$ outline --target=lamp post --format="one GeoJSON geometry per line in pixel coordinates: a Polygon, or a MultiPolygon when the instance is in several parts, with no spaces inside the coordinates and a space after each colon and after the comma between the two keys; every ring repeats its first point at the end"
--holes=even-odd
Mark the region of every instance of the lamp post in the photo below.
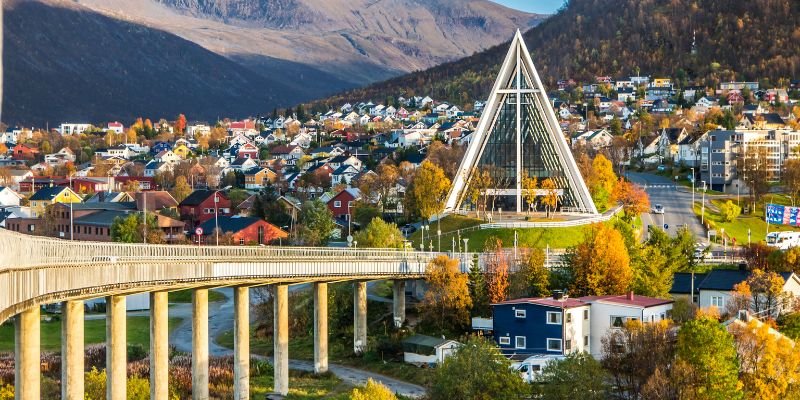
{"type": "MultiPolygon", "coordinates": [[[[71,198],[70,201],[70,241],[74,240],[74,228],[73,209],[73,202],[71,198]]],[[[69,185],[71,191],[72,189],[72,178],[74,174],[74,173],[69,175],[69,185]]]]}
{"type": "Polygon", "coordinates": [[[692,184],[692,208],[694,207],[695,197],[695,168],[693,167],[691,168],[692,176],[691,182],[692,184]]]}
{"type": "Polygon", "coordinates": [[[352,218],[351,211],[352,203],[349,201],[348,201],[347,205],[348,229],[348,236],[352,236],[351,233],[351,222],[352,218]]]}
{"type": "Polygon", "coordinates": [[[706,186],[706,182],[704,181],[702,181],[703,186],[702,187],[703,192],[701,208],[701,224],[704,224],[704,214],[705,198],[706,186]]]}
{"type": "Polygon", "coordinates": [[[214,192],[215,217],[215,227],[216,245],[219,246],[219,236],[218,215],[218,205],[219,201],[218,194],[219,192],[227,190],[231,188],[231,186],[226,186],[225,188],[219,189],[214,192]]]}

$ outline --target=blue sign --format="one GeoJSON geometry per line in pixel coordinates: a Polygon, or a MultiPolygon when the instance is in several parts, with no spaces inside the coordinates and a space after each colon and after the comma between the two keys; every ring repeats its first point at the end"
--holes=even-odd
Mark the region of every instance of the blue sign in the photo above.
{"type": "Polygon", "coordinates": [[[663,226],[665,230],[668,230],[669,226],[669,225],[665,223],[663,226]]]}
{"type": "Polygon", "coordinates": [[[772,224],[800,226],[800,218],[798,218],[800,214],[800,207],[795,207],[772,204],[767,204],[766,209],[766,219],[767,223],[772,224]]]}

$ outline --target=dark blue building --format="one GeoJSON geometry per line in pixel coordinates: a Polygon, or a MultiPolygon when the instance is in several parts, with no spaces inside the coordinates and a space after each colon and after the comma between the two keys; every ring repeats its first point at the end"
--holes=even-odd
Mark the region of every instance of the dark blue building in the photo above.
{"type": "Polygon", "coordinates": [[[494,338],[502,352],[506,354],[546,354],[563,355],[575,351],[588,351],[590,323],[590,305],[586,302],[576,299],[563,298],[559,299],[547,298],[524,298],[493,304],[493,324],[494,338]]]}
{"type": "Polygon", "coordinates": [[[161,152],[162,151],[172,150],[172,145],[166,142],[157,142],[152,146],[150,150],[151,154],[155,155],[161,152]]]}

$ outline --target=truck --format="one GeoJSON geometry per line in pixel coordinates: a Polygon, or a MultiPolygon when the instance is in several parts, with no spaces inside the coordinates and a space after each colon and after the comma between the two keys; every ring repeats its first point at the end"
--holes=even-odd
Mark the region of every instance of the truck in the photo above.
{"type": "Polygon", "coordinates": [[[783,250],[786,250],[792,247],[800,246],[800,232],[786,231],[781,232],[772,232],[767,234],[766,239],[767,245],[773,247],[783,250]]]}
{"type": "Polygon", "coordinates": [[[533,383],[541,373],[543,368],[549,363],[555,361],[562,360],[566,357],[562,355],[551,355],[542,354],[538,355],[533,355],[520,362],[512,363],[511,368],[521,376],[526,383],[533,383]]]}

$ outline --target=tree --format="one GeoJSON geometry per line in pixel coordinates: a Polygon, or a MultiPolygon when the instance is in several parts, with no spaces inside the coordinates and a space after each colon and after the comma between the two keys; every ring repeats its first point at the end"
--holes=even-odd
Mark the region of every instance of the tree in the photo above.
{"type": "Polygon", "coordinates": [[[635,293],[652,297],[665,298],[669,298],[669,292],[672,287],[675,269],[675,265],[670,262],[670,258],[666,255],[660,247],[652,245],[646,245],[642,250],[633,265],[633,278],[632,289],[635,293]]]}
{"type": "Polygon", "coordinates": [[[612,197],[622,203],[623,207],[623,217],[625,221],[630,222],[636,217],[649,211],[650,207],[649,197],[645,191],[638,185],[632,183],[620,178],[614,188],[612,197]]]}
{"type": "Polygon", "coordinates": [[[725,313],[729,316],[736,316],[740,310],[749,310],[753,301],[752,292],[748,283],[744,281],[733,286],[733,290],[730,297],[725,304],[725,313]]]}
{"type": "Polygon", "coordinates": [[[742,154],[737,160],[737,169],[742,175],[741,180],[749,187],[753,210],[755,207],[755,203],[760,200],[761,196],[768,191],[770,174],[769,171],[769,162],[766,148],[759,146],[751,146],[746,148],[742,154]]]}
{"type": "Polygon", "coordinates": [[[471,315],[476,316],[491,316],[491,310],[488,298],[487,287],[484,271],[478,263],[473,263],[468,274],[468,285],[470,298],[472,301],[471,315]]]}
{"type": "Polygon", "coordinates": [[[501,354],[495,345],[485,338],[477,336],[472,336],[450,356],[446,358],[440,367],[436,369],[433,375],[429,396],[430,400],[483,400],[506,399],[522,399],[530,395],[530,389],[519,376],[512,370],[508,358],[501,354]]]}
{"type": "Polygon", "coordinates": [[[598,154],[592,162],[592,167],[587,182],[592,198],[596,206],[601,212],[606,210],[613,203],[613,198],[614,188],[618,180],[614,172],[612,163],[602,154],[598,154]]]}
{"type": "Polygon", "coordinates": [[[455,176],[462,159],[466,150],[466,146],[456,145],[449,146],[439,141],[433,141],[428,148],[426,160],[430,161],[441,168],[447,177],[452,180],[455,176]]]}
{"type": "Polygon", "coordinates": [[[389,388],[369,378],[366,384],[363,388],[354,388],[350,395],[350,400],[396,400],[397,398],[391,391],[389,388]]]}
{"type": "Polygon", "coordinates": [[[365,228],[357,233],[354,237],[361,247],[372,248],[389,248],[402,249],[405,239],[395,223],[388,223],[376,216],[365,228]]]}
{"type": "Polygon", "coordinates": [[[571,352],[565,359],[551,361],[542,369],[542,373],[536,380],[534,388],[536,393],[546,400],[573,400],[577,399],[588,400],[600,400],[608,398],[607,392],[608,388],[606,381],[607,374],[598,362],[587,353],[583,352],[571,352]]]}
{"type": "Polygon", "coordinates": [[[179,115],[176,120],[175,125],[175,129],[176,133],[180,134],[184,133],[185,130],[187,125],[187,120],[184,114],[179,114],[179,115]]]}
{"type": "Polygon", "coordinates": [[[785,282],[782,276],[777,273],[766,271],[759,269],[754,269],[746,281],[750,288],[753,300],[752,305],[752,312],[759,314],[767,313],[766,316],[778,315],[780,306],[783,306],[787,299],[787,295],[783,293],[783,287],[785,282]]]}
{"type": "Polygon", "coordinates": [[[784,184],[785,188],[791,199],[793,207],[795,205],[797,199],[800,194],[800,159],[789,159],[784,162],[785,171],[782,175],[782,180],[784,184]]]}
{"type": "Polygon", "coordinates": [[[667,319],[652,323],[643,323],[639,321],[628,321],[622,329],[611,329],[602,340],[602,364],[612,377],[614,389],[620,398],[638,398],[647,382],[659,367],[671,364],[675,355],[675,329],[667,319]]]}
{"type": "Polygon", "coordinates": [[[524,191],[523,199],[528,203],[528,208],[525,212],[529,212],[536,200],[537,194],[537,184],[538,186],[537,178],[535,177],[526,176],[522,182],[522,188],[524,191]]]}
{"type": "Polygon", "coordinates": [[[447,329],[458,330],[469,322],[469,310],[472,305],[468,287],[468,277],[460,271],[458,259],[451,259],[446,256],[437,256],[426,268],[426,281],[428,285],[428,290],[419,305],[423,319],[430,323],[442,332],[447,329]]]}
{"type": "Polygon", "coordinates": [[[502,241],[496,237],[492,236],[487,239],[484,247],[487,252],[492,253],[487,262],[486,267],[486,276],[488,299],[490,303],[498,303],[503,301],[507,298],[509,282],[508,281],[508,262],[506,254],[503,250],[502,245],[502,241]]]}
{"type": "Polygon", "coordinates": [[[739,377],[739,363],[733,337],[717,320],[707,316],[700,316],[696,319],[685,323],[678,333],[676,362],[685,364],[686,375],[681,398],[720,400],[737,400],[743,398],[739,377]]]}
{"type": "MultiPolygon", "coordinates": [[[[112,223],[111,230],[111,237],[113,242],[132,243],[141,243],[144,241],[145,229],[145,225],[141,214],[130,214],[125,217],[116,217],[112,223]]],[[[164,243],[163,233],[158,226],[157,219],[153,214],[147,214],[147,225],[146,230],[148,243],[164,243]]]]}
{"type": "Polygon", "coordinates": [[[746,398],[765,400],[778,400],[797,397],[797,392],[800,387],[800,352],[791,340],[783,336],[771,333],[769,324],[760,323],[757,319],[752,319],[747,324],[737,323],[731,325],[730,330],[735,339],[737,352],[741,365],[740,370],[746,398]]]}
{"type": "Polygon", "coordinates": [[[509,280],[509,298],[533,297],[542,297],[550,295],[550,272],[545,265],[545,254],[543,250],[539,248],[533,248],[522,251],[525,256],[519,265],[517,271],[511,274],[509,280]]]}
{"type": "Polygon", "coordinates": [[[300,213],[300,223],[302,227],[300,231],[300,236],[303,244],[310,246],[323,246],[327,244],[334,231],[336,225],[331,212],[325,204],[317,200],[305,202],[302,207],[300,213]]]}
{"type": "Polygon", "coordinates": [[[567,257],[573,269],[574,280],[572,288],[576,295],[596,295],[619,294],[625,293],[630,287],[633,280],[633,273],[631,269],[629,256],[621,234],[616,230],[604,224],[597,223],[586,228],[583,242],[568,251],[567,257]]]}
{"type": "MultiPolygon", "coordinates": [[[[361,227],[365,227],[375,218],[380,218],[380,212],[377,207],[367,202],[358,200],[353,208],[353,220],[361,227]]],[[[370,192],[362,192],[360,193],[372,193],[370,192]]]]}
{"type": "Polygon", "coordinates": [[[429,221],[431,217],[440,213],[444,210],[445,200],[450,188],[450,181],[447,177],[442,169],[431,162],[426,160],[422,163],[415,176],[406,196],[411,199],[414,208],[421,218],[429,221]]]}
{"type": "Polygon", "coordinates": [[[547,210],[548,219],[551,215],[551,210],[556,210],[559,201],[557,187],[555,183],[552,179],[548,178],[542,182],[542,189],[545,190],[545,194],[543,197],[542,202],[545,206],[547,210]]]}
{"type": "Polygon", "coordinates": [[[186,176],[177,176],[175,179],[175,184],[171,192],[174,198],[179,202],[183,201],[186,198],[191,194],[192,190],[188,183],[186,176]]]}
{"type": "Polygon", "coordinates": [[[741,208],[735,204],[730,200],[729,200],[719,206],[720,212],[725,222],[731,222],[735,220],[741,212],[741,208]]]}

